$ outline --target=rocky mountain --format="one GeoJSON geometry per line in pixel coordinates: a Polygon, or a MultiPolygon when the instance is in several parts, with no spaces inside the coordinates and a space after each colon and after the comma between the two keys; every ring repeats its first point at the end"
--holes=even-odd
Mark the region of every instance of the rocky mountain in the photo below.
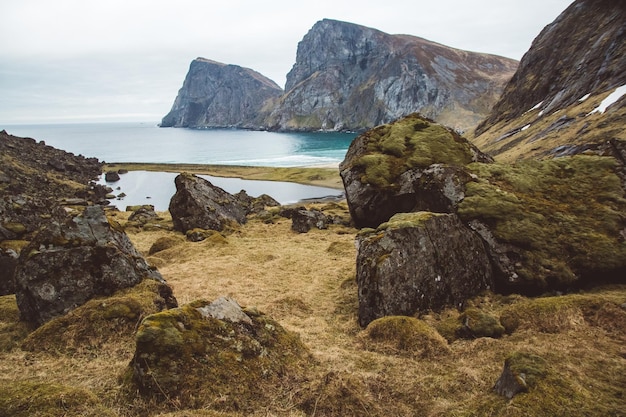
{"type": "Polygon", "coordinates": [[[265,102],[270,99],[282,95],[282,89],[271,80],[255,71],[235,65],[229,65],[202,58],[196,58],[191,64],[187,75],[170,112],[162,119],[161,127],[227,127],[254,128],[259,126],[259,114],[265,102]]]}
{"type": "Polygon", "coordinates": [[[309,129],[364,130],[418,111],[428,117],[460,130],[472,128],[487,114],[497,99],[505,82],[511,77],[517,66],[517,61],[501,57],[455,49],[420,38],[406,35],[392,35],[364,26],[328,19],[316,23],[298,45],[296,63],[287,75],[286,92],[267,120],[267,124],[277,129],[290,130],[309,129]]]}
{"type": "Polygon", "coordinates": [[[367,27],[335,20],[325,19],[316,23],[299,44],[295,63],[288,75],[284,94],[272,81],[251,70],[232,65],[226,65],[203,59],[193,61],[184,83],[169,114],[163,119],[162,126],[189,127],[216,127],[231,126],[258,129],[285,130],[364,130],[418,111],[431,118],[459,130],[473,129],[488,113],[517,67],[517,61],[497,56],[459,50],[409,35],[392,35],[367,27]]]}
{"type": "Polygon", "coordinates": [[[555,156],[581,152],[609,139],[625,139],[626,101],[623,97],[626,89],[626,3],[607,0],[577,0],[540,33],[522,59],[517,71],[506,87],[500,99],[489,116],[477,127],[473,141],[478,147],[502,160],[514,160],[520,158],[555,156]]]}

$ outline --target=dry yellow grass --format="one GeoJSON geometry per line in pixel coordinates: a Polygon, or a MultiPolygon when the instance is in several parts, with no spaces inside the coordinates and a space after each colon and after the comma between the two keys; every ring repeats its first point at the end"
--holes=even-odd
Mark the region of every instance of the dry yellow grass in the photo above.
{"type": "MultiPolygon", "coordinates": [[[[254,219],[223,239],[194,243],[186,241],[147,258],[159,264],[159,271],[171,285],[181,305],[200,298],[211,300],[223,294],[232,297],[244,306],[256,307],[299,335],[312,352],[316,365],[308,381],[280,388],[283,393],[254,416],[424,416],[619,415],[624,405],[626,378],[625,328],[606,324],[606,317],[592,318],[606,310],[612,314],[611,323],[626,319],[621,303],[626,302],[626,287],[617,287],[589,295],[596,301],[584,303],[584,321],[551,333],[543,332],[531,323],[500,339],[455,340],[438,355],[409,355],[363,349],[363,330],[357,326],[357,289],[355,281],[355,230],[341,226],[300,234],[290,231],[291,221],[283,218],[270,224],[254,219]],[[492,388],[508,355],[518,351],[539,355],[548,362],[549,377],[534,390],[508,401],[493,394],[492,388]]],[[[77,352],[71,356],[24,352],[18,348],[0,354],[0,398],[2,384],[17,381],[42,381],[86,389],[94,393],[113,414],[121,417],[140,416],[182,417],[187,416],[240,416],[236,413],[220,413],[209,410],[169,410],[122,396],[118,378],[125,370],[133,354],[132,337],[127,342],[107,344],[101,350],[77,352]]],[[[522,297],[497,297],[488,295],[473,301],[471,305],[497,315],[505,308],[528,301],[522,297]]],[[[156,239],[169,236],[181,237],[178,233],[166,230],[140,231],[134,229],[128,233],[135,246],[146,255],[156,239]]],[[[445,312],[421,317],[426,323],[435,326],[454,313],[445,312]]],[[[122,225],[129,213],[119,213],[115,216],[122,225]]]]}

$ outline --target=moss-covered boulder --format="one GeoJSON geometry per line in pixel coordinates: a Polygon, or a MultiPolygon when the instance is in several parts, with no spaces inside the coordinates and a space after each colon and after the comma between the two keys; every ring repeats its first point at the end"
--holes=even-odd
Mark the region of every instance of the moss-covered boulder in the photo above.
{"type": "Polygon", "coordinates": [[[397,213],[425,211],[457,214],[484,242],[488,252],[497,292],[536,295],[552,290],[566,290],[610,282],[625,283],[626,274],[626,195],[623,164],[619,150],[626,147],[619,141],[610,141],[616,152],[599,155],[578,155],[540,161],[527,160],[511,164],[495,163],[454,132],[416,115],[412,115],[387,125],[382,125],[363,134],[354,140],[340,168],[351,213],[357,227],[377,227],[397,213]]]}
{"type": "Polygon", "coordinates": [[[228,411],[247,412],[271,401],[282,381],[302,375],[310,359],[309,353],[298,336],[283,329],[277,322],[253,309],[242,309],[233,299],[221,298],[213,302],[199,301],[174,309],[148,316],[141,322],[136,335],[136,351],[127,373],[126,383],[131,391],[138,390],[144,397],[157,400],[165,404],[184,404],[184,408],[210,408],[228,411]]]}
{"type": "Polygon", "coordinates": [[[515,352],[506,358],[503,370],[500,376],[494,386],[494,391],[499,394],[504,396],[509,399],[522,392],[526,392],[530,389],[536,386],[538,381],[546,376],[547,370],[546,361],[541,357],[534,354],[523,352],[515,352]]]}
{"type": "Polygon", "coordinates": [[[54,353],[68,354],[102,348],[106,344],[115,344],[127,347],[133,345],[135,331],[139,321],[144,317],[167,309],[177,307],[177,303],[172,293],[172,289],[166,284],[148,279],[133,287],[120,290],[109,297],[100,297],[90,300],[67,314],[53,319],[47,322],[28,335],[21,345],[22,349],[35,352],[44,351],[54,353]]]}
{"type": "Polygon", "coordinates": [[[498,318],[493,315],[476,308],[467,308],[459,317],[460,325],[456,331],[456,335],[463,338],[470,338],[489,337],[496,338],[500,337],[505,333],[505,329],[498,318]]]}
{"type": "Polygon", "coordinates": [[[146,279],[153,279],[159,282],[165,282],[159,272],[148,265],[142,255],[137,251],[128,237],[116,224],[109,222],[101,206],[90,206],[85,208],[83,213],[64,222],[53,221],[32,240],[21,252],[15,273],[16,293],[17,302],[23,319],[36,325],[40,325],[53,318],[65,314],[96,296],[109,296],[121,289],[131,287],[146,279]]]}
{"type": "Polygon", "coordinates": [[[468,141],[452,130],[416,114],[412,114],[395,122],[377,127],[360,135],[352,142],[344,160],[340,165],[340,171],[352,217],[357,227],[375,227],[386,221],[395,213],[421,210],[436,211],[449,211],[450,207],[454,207],[463,197],[463,183],[471,178],[460,168],[472,162],[492,162],[491,158],[481,152],[468,141]]]}
{"type": "Polygon", "coordinates": [[[435,329],[423,321],[413,317],[401,316],[388,316],[372,321],[362,333],[360,339],[366,349],[382,353],[414,357],[432,358],[449,352],[448,343],[435,329]]]}
{"type": "Polygon", "coordinates": [[[461,222],[455,214],[418,212],[397,214],[376,229],[364,229],[357,237],[357,276],[359,307],[359,324],[364,327],[377,318],[392,315],[412,315],[419,311],[438,310],[446,306],[459,306],[467,299],[493,286],[491,267],[482,240],[461,222]]]}
{"type": "Polygon", "coordinates": [[[471,164],[469,168],[475,179],[465,185],[465,198],[458,205],[458,215],[481,235],[487,244],[495,270],[497,290],[508,292],[514,291],[529,294],[611,282],[626,283],[626,204],[625,193],[618,173],[620,166],[613,157],[579,155],[544,161],[525,161],[514,164],[471,164]]]}

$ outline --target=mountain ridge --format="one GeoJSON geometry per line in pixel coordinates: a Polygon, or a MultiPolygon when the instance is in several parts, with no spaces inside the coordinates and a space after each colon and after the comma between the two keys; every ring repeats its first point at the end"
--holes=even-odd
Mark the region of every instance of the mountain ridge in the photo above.
{"type": "MultiPolygon", "coordinates": [[[[285,90],[282,94],[267,97],[256,115],[243,115],[232,126],[263,130],[296,131],[337,130],[361,131],[418,111],[429,117],[463,131],[475,127],[488,113],[504,85],[517,66],[517,61],[494,55],[460,50],[411,35],[391,35],[379,30],[356,24],[330,19],[323,19],[315,24],[299,43],[296,61],[287,75],[285,90]]],[[[207,107],[201,111],[207,116],[196,123],[181,123],[166,116],[163,126],[191,127],[223,127],[213,122],[207,112],[220,110],[207,107]]],[[[187,91],[191,84],[188,79],[193,76],[191,69],[170,113],[185,106],[186,96],[198,96],[197,92],[187,91]]],[[[221,107],[228,108],[231,104],[224,102],[221,107]]]]}
{"type": "Polygon", "coordinates": [[[602,143],[608,139],[626,140],[622,121],[626,119],[626,108],[624,100],[617,99],[614,104],[603,112],[595,111],[605,99],[618,88],[626,85],[626,19],[626,4],[622,2],[616,7],[614,2],[606,0],[578,0],[572,4],[536,37],[527,53],[523,56],[518,69],[505,88],[500,99],[494,106],[491,114],[476,127],[473,140],[477,146],[496,157],[507,160],[536,157],[548,157],[568,152],[581,152],[588,147],[602,143]]]}

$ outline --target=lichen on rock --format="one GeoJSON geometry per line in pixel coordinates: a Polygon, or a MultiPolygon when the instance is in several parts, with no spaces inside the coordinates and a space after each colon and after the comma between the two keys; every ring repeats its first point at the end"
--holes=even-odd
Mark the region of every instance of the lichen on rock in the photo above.
{"type": "Polygon", "coordinates": [[[301,376],[310,359],[308,351],[297,335],[287,331],[275,321],[254,309],[242,309],[234,300],[223,298],[211,303],[201,300],[173,309],[148,316],[141,322],[136,335],[136,351],[127,373],[126,383],[132,391],[135,386],[144,397],[156,399],[161,402],[175,401],[190,408],[206,407],[219,409],[245,411],[268,400],[282,379],[301,376]]]}

